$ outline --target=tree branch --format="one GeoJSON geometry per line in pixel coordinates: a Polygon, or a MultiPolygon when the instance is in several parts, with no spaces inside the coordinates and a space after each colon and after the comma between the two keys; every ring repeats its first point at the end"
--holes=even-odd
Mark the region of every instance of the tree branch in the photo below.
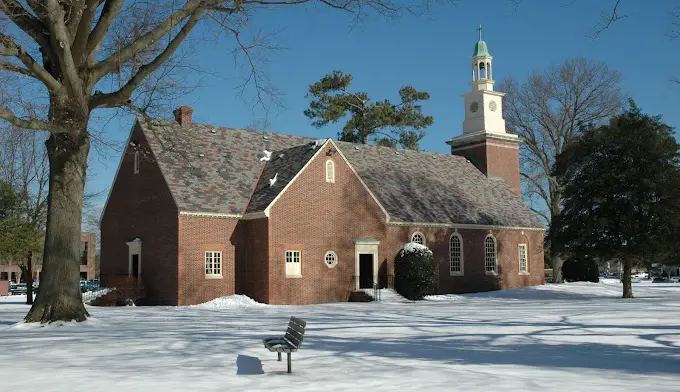
{"type": "Polygon", "coordinates": [[[141,67],[137,72],[122,88],[115,92],[107,94],[100,94],[93,96],[90,102],[90,110],[109,107],[128,106],[131,95],[141,82],[155,71],[166,61],[171,57],[191,31],[202,15],[202,11],[198,11],[193,14],[175,37],[171,41],[165,49],[153,60],[149,63],[141,67]]]}
{"type": "Polygon", "coordinates": [[[84,52],[86,55],[87,64],[92,63],[105,38],[109,28],[120,11],[125,0],[106,0],[102,11],[98,21],[95,27],[89,35],[84,52]]]}
{"type": "Polygon", "coordinates": [[[37,77],[29,70],[20,66],[5,62],[0,62],[0,70],[4,70],[6,71],[18,73],[29,77],[36,78],[37,80],[37,77]]]}
{"type": "Polygon", "coordinates": [[[50,122],[40,120],[36,119],[24,119],[16,116],[10,109],[4,108],[0,108],[0,119],[4,119],[13,125],[20,128],[30,130],[38,130],[47,131],[51,133],[67,133],[68,130],[63,129],[50,122]]]}
{"type": "Polygon", "coordinates": [[[106,75],[115,72],[119,67],[119,65],[124,63],[131,59],[135,54],[140,52],[148,47],[168,33],[183,20],[191,15],[195,15],[197,10],[201,9],[202,2],[199,0],[189,0],[182,8],[173,14],[151,31],[135,40],[130,44],[114,53],[104,60],[95,64],[92,68],[92,78],[91,82],[93,85],[106,75]]]}
{"type": "Polygon", "coordinates": [[[18,46],[10,36],[0,33],[0,45],[4,46],[0,48],[0,56],[12,56],[18,58],[32,74],[32,76],[42,81],[45,85],[52,93],[57,94],[61,93],[63,89],[62,84],[58,81],[46,70],[33,59],[22,47],[18,46]]]}
{"type": "Polygon", "coordinates": [[[605,20],[604,26],[597,30],[595,32],[591,37],[592,39],[596,39],[600,34],[606,30],[615,22],[621,19],[626,17],[626,15],[620,15],[618,12],[618,8],[620,4],[621,0],[617,0],[610,14],[604,18],[605,20]]]}
{"type": "Polygon", "coordinates": [[[82,66],[87,60],[86,49],[89,40],[91,27],[97,14],[97,10],[99,6],[104,0],[88,0],[80,18],[78,27],[75,31],[75,35],[71,49],[72,53],[76,59],[79,59],[78,66],[82,66]]]}
{"type": "Polygon", "coordinates": [[[2,11],[22,30],[33,39],[40,47],[49,48],[49,41],[46,32],[46,28],[42,22],[37,18],[35,17],[16,0],[0,0],[0,11],[2,11]]]}
{"type": "Polygon", "coordinates": [[[51,42],[59,60],[60,70],[66,82],[72,97],[81,97],[83,91],[82,86],[82,82],[71,52],[71,42],[67,27],[64,21],[65,12],[57,0],[47,0],[47,14],[46,18],[49,23],[49,29],[51,33],[51,42]]]}

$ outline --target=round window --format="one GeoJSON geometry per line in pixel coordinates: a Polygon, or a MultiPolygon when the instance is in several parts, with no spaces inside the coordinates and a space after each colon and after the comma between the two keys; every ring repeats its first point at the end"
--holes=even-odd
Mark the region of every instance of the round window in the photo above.
{"type": "Polygon", "coordinates": [[[325,255],[325,259],[324,261],[328,268],[334,268],[338,263],[338,257],[336,253],[332,251],[328,251],[325,255]]]}

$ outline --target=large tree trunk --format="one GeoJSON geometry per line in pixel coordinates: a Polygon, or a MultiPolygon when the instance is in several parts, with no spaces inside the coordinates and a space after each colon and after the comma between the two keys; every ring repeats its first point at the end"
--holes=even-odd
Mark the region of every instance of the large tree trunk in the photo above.
{"type": "Polygon", "coordinates": [[[27,282],[27,291],[26,304],[33,304],[33,275],[32,256],[32,252],[29,251],[27,257],[26,263],[27,275],[26,284],[27,282]]]}
{"type": "Polygon", "coordinates": [[[563,279],[562,268],[564,262],[563,258],[559,255],[555,254],[551,254],[551,265],[553,269],[553,283],[563,283],[563,279]]]}
{"type": "Polygon", "coordinates": [[[631,257],[625,257],[623,261],[623,294],[622,298],[633,298],[631,276],[633,262],[631,257]]]}
{"type": "MultiPolygon", "coordinates": [[[[46,143],[50,166],[50,173],[47,220],[40,288],[34,304],[25,318],[25,322],[84,321],[89,316],[83,304],[79,284],[80,277],[79,264],[80,239],[85,177],[90,141],[87,131],[87,117],[82,121],[68,121],[71,125],[78,124],[78,134],[52,134],[46,143]]],[[[74,115],[65,111],[64,117],[74,115]]]]}

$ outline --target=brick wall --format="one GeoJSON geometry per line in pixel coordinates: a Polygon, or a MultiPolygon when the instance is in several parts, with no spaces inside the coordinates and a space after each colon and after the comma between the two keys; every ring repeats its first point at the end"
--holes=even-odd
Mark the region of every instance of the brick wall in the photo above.
{"type": "Polygon", "coordinates": [[[245,220],[239,221],[232,237],[232,242],[235,246],[236,274],[236,292],[250,297],[261,303],[269,303],[269,221],[266,217],[261,219],[245,220]]]}
{"type": "MultiPolygon", "coordinates": [[[[141,154],[139,173],[133,174],[134,150],[128,144],[124,153],[122,161],[111,191],[101,225],[101,250],[100,271],[102,284],[106,284],[107,277],[128,274],[128,247],[126,243],[138,237],[142,240],[141,269],[141,278],[146,289],[148,304],[177,305],[178,277],[177,261],[178,243],[178,211],[171,194],[152,154],[141,154]]],[[[140,129],[135,125],[131,139],[142,148],[148,149],[148,145],[140,129]]]]}
{"type": "Polygon", "coordinates": [[[518,143],[512,142],[507,142],[494,139],[483,142],[477,141],[459,145],[452,147],[452,153],[456,155],[463,156],[473,162],[482,172],[491,176],[499,177],[505,179],[509,186],[517,195],[521,195],[520,186],[519,157],[518,143]]]}
{"type": "Polygon", "coordinates": [[[388,226],[388,242],[393,245],[388,251],[387,257],[392,271],[394,257],[406,242],[410,241],[412,234],[417,231],[424,234],[427,246],[433,251],[434,256],[440,263],[440,293],[469,293],[544,284],[543,232],[510,230],[458,229],[463,241],[463,276],[450,276],[449,240],[455,229],[443,228],[388,226]],[[498,277],[485,274],[484,251],[484,241],[489,232],[496,237],[497,248],[498,277]],[[519,275],[519,258],[518,247],[519,243],[526,243],[528,248],[529,275],[519,275]]]}
{"type": "Polygon", "coordinates": [[[179,242],[178,273],[179,278],[177,298],[178,305],[186,305],[202,303],[218,297],[233,295],[235,291],[235,247],[231,244],[230,239],[239,220],[213,217],[179,216],[179,242]],[[206,277],[205,268],[205,251],[222,251],[222,278],[206,277]]]}
{"type": "Polygon", "coordinates": [[[96,234],[89,232],[81,232],[81,241],[87,243],[87,254],[86,259],[87,261],[86,265],[80,265],[80,271],[86,273],[86,279],[91,280],[95,278],[95,272],[96,264],[95,266],[96,248],[96,234]]]}
{"type": "Polygon", "coordinates": [[[348,301],[350,289],[354,287],[355,261],[355,251],[354,238],[382,239],[385,231],[385,215],[380,209],[339,154],[328,156],[322,151],[281,196],[270,212],[270,270],[269,299],[272,304],[304,304],[343,301],[348,301]],[[302,250],[302,278],[285,278],[285,250],[302,250]],[[335,183],[326,183],[325,178],[325,161],[331,158],[335,164],[335,183]],[[334,268],[328,268],[324,261],[325,253],[330,250],[338,254],[338,265],[334,268]]]}

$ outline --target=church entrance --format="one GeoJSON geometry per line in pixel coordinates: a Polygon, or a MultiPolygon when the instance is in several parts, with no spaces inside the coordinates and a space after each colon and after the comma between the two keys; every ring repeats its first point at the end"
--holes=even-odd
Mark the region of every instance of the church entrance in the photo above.
{"type": "Polygon", "coordinates": [[[364,289],[373,288],[374,266],[373,254],[359,254],[359,288],[364,289]]]}

